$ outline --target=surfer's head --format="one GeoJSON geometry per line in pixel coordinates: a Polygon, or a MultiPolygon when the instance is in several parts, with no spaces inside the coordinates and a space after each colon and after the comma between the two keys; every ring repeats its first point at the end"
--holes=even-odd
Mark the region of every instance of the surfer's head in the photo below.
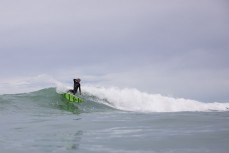
{"type": "Polygon", "coordinates": [[[75,79],[72,80],[75,82],[80,82],[82,80],[79,78],[75,79]]]}

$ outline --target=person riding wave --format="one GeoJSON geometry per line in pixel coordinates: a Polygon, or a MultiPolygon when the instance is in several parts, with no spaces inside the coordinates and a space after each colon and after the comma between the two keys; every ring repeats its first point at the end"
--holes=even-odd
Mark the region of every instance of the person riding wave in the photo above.
{"type": "Polygon", "coordinates": [[[81,96],[81,84],[80,83],[81,79],[77,78],[79,79],[73,79],[74,84],[73,89],[74,90],[69,90],[69,92],[73,93],[75,95],[77,92],[79,88],[79,92],[81,96]]]}

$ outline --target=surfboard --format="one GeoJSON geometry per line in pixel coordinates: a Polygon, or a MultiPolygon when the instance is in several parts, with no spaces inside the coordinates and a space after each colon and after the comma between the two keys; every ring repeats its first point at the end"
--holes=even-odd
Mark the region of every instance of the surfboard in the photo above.
{"type": "Polygon", "coordinates": [[[82,98],[78,97],[77,96],[70,93],[64,93],[62,94],[64,98],[71,102],[80,103],[84,101],[82,98]]]}

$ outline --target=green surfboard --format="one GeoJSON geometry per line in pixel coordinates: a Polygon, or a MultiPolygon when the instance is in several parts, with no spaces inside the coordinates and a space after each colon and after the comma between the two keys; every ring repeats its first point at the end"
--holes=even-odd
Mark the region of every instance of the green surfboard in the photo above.
{"type": "Polygon", "coordinates": [[[62,94],[64,97],[66,99],[71,102],[78,103],[80,103],[84,101],[82,98],[77,97],[77,96],[70,93],[66,93],[62,94]]]}

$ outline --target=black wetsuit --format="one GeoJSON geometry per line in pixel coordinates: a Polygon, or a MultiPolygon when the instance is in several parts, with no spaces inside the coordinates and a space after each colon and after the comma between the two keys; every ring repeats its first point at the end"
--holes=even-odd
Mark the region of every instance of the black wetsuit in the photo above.
{"type": "Polygon", "coordinates": [[[81,90],[80,83],[75,81],[74,82],[74,88],[73,93],[75,96],[76,92],[77,94],[78,88],[81,94],[81,90]]]}

